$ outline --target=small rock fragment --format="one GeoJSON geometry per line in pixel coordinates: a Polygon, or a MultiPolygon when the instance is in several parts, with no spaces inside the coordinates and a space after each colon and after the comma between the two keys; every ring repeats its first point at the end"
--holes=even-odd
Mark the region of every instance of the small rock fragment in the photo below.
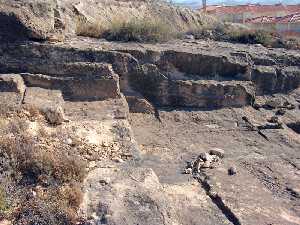
{"type": "Polygon", "coordinates": [[[42,110],[48,122],[53,125],[61,125],[65,120],[64,116],[64,112],[62,108],[63,107],[47,107],[42,110]]]}
{"type": "Polygon", "coordinates": [[[232,176],[233,175],[237,174],[237,169],[234,167],[230,167],[228,170],[228,174],[232,176]]]}
{"type": "Polygon", "coordinates": [[[212,161],[212,156],[205,152],[206,153],[200,153],[199,157],[198,158],[203,160],[204,162],[208,161],[212,161]]]}
{"type": "Polygon", "coordinates": [[[202,168],[210,168],[211,164],[211,161],[207,161],[203,163],[201,167],[202,168]]]}
{"type": "Polygon", "coordinates": [[[282,108],[280,109],[276,112],[276,115],[281,116],[285,114],[286,112],[286,110],[282,108]]]}
{"type": "Polygon", "coordinates": [[[282,101],[278,98],[272,98],[274,99],[270,99],[266,101],[265,105],[271,108],[275,108],[273,109],[280,107],[282,105],[282,101]]]}
{"type": "Polygon", "coordinates": [[[191,174],[192,172],[192,168],[186,168],[184,172],[186,174],[191,174]]]}
{"type": "Polygon", "coordinates": [[[125,161],[123,159],[119,158],[115,158],[114,161],[118,163],[123,163],[125,161]]]}
{"type": "Polygon", "coordinates": [[[279,120],[278,116],[272,116],[268,121],[268,122],[273,123],[278,123],[279,121],[279,120]]]}
{"type": "Polygon", "coordinates": [[[72,145],[73,142],[71,138],[69,138],[65,140],[65,143],[69,145],[72,145]]]}
{"type": "Polygon", "coordinates": [[[212,149],[211,149],[209,153],[211,154],[209,155],[214,155],[220,158],[223,158],[225,154],[224,150],[219,148],[214,148],[212,149]]]}

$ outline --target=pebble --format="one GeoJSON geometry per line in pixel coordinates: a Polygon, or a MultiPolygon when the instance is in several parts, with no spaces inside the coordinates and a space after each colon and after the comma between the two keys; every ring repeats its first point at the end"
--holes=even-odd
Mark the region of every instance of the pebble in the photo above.
{"type": "Polygon", "coordinates": [[[92,219],[97,220],[99,219],[99,215],[98,217],[97,214],[94,212],[91,216],[92,219]]]}
{"type": "Polygon", "coordinates": [[[88,166],[91,170],[92,168],[96,167],[96,162],[95,161],[91,161],[88,166]]]}
{"type": "Polygon", "coordinates": [[[65,144],[72,145],[73,142],[71,138],[68,138],[68,140],[67,138],[65,142],[67,143],[65,144]]]}
{"type": "Polygon", "coordinates": [[[280,109],[276,112],[276,115],[280,115],[281,116],[285,114],[286,112],[286,110],[282,108],[280,109]]]}
{"type": "Polygon", "coordinates": [[[201,167],[202,168],[210,168],[211,164],[211,162],[209,161],[207,161],[203,163],[201,167]]]}
{"type": "Polygon", "coordinates": [[[228,170],[228,174],[232,176],[233,175],[237,174],[237,169],[234,167],[230,167],[228,170]]]}
{"type": "Polygon", "coordinates": [[[109,145],[108,141],[103,141],[102,144],[103,147],[109,147],[109,145]]]}
{"type": "Polygon", "coordinates": [[[188,168],[186,169],[185,169],[184,173],[187,174],[191,174],[192,172],[192,168],[188,168]]]}
{"type": "Polygon", "coordinates": [[[119,158],[115,158],[114,161],[118,163],[123,163],[125,161],[123,159],[119,158]]]}
{"type": "Polygon", "coordinates": [[[199,157],[198,158],[203,160],[204,162],[208,161],[212,161],[212,156],[205,152],[206,153],[200,153],[199,157]]]}

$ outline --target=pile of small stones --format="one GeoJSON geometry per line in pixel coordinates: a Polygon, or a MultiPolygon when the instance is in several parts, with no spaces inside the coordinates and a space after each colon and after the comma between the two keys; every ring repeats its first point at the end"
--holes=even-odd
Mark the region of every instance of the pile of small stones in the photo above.
{"type": "Polygon", "coordinates": [[[200,173],[202,169],[216,168],[219,164],[222,158],[224,158],[224,150],[218,148],[214,148],[207,152],[201,153],[197,158],[196,160],[189,162],[187,162],[187,165],[184,171],[185,174],[200,173]]]}

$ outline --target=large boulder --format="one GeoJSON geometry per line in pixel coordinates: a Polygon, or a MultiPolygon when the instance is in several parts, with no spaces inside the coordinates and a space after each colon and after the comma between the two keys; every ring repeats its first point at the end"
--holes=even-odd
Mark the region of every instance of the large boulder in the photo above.
{"type": "Polygon", "coordinates": [[[51,124],[55,125],[59,125],[63,123],[65,121],[64,110],[63,111],[64,100],[61,91],[57,90],[50,90],[37,87],[31,87],[26,89],[26,93],[24,99],[24,103],[25,105],[30,107],[36,109],[45,116],[46,120],[51,124]]]}
{"type": "Polygon", "coordinates": [[[5,0],[0,3],[0,41],[9,41],[32,40],[46,40],[49,35],[54,29],[54,1],[34,0],[26,1],[5,0]]]}
{"type": "Polygon", "coordinates": [[[22,102],[25,90],[26,87],[22,78],[19,74],[1,74],[0,77],[0,102],[2,110],[7,110],[4,108],[14,107],[20,105],[22,102]]]}

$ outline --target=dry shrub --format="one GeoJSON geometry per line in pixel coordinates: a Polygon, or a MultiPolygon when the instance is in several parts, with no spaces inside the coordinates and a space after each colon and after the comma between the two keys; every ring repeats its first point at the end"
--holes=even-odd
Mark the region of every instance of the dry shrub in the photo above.
{"type": "Polygon", "coordinates": [[[41,182],[46,184],[50,182],[61,183],[76,181],[81,182],[85,175],[85,165],[75,154],[68,154],[62,143],[58,149],[53,149],[40,146],[38,138],[43,138],[49,140],[50,137],[44,132],[45,136],[33,137],[29,135],[28,128],[28,124],[25,119],[15,118],[0,132],[0,151],[1,155],[6,155],[11,163],[12,169],[17,174],[29,182],[37,183],[41,182]]]}
{"type": "Polygon", "coordinates": [[[15,214],[14,218],[15,218],[14,224],[17,225],[69,225],[74,224],[70,219],[66,213],[59,207],[57,207],[57,205],[38,199],[29,199],[31,200],[24,201],[20,208],[15,214]]]}
{"type": "Polygon", "coordinates": [[[85,175],[85,166],[77,157],[68,155],[63,152],[59,151],[49,151],[39,148],[35,141],[25,136],[21,136],[5,141],[1,141],[0,146],[2,150],[6,151],[10,158],[12,162],[15,162],[14,168],[22,177],[27,182],[32,183],[36,183],[49,184],[55,182],[61,183],[75,181],[82,181],[85,175]]]}
{"type": "Polygon", "coordinates": [[[107,28],[103,26],[100,22],[96,22],[96,21],[91,23],[91,22],[84,21],[79,19],[76,24],[76,33],[78,36],[82,36],[89,37],[98,38],[102,37],[105,32],[106,32],[107,28]]]}
{"type": "MultiPolygon", "coordinates": [[[[75,224],[78,220],[77,210],[82,200],[82,194],[80,185],[86,174],[86,166],[73,151],[69,151],[64,144],[57,140],[57,136],[52,137],[45,131],[40,131],[38,136],[31,136],[28,130],[28,124],[25,119],[16,118],[14,118],[0,130],[0,155],[4,160],[5,164],[0,162],[0,169],[4,171],[9,171],[7,175],[13,183],[11,187],[18,192],[17,197],[12,199],[15,205],[18,205],[18,209],[12,208],[12,212],[15,219],[14,224],[30,225],[35,224],[41,225],[46,224],[55,225],[60,224],[64,225],[75,224]],[[32,197],[32,188],[43,189],[42,194],[36,191],[37,195],[32,197]],[[41,145],[41,143],[52,143],[53,141],[60,145],[41,145]]],[[[5,198],[0,192],[0,217],[5,205],[5,198]]]]}
{"type": "Polygon", "coordinates": [[[170,28],[167,24],[158,19],[150,19],[144,18],[146,19],[142,19],[132,20],[128,22],[120,21],[116,21],[112,23],[111,27],[105,34],[105,38],[112,41],[138,42],[162,42],[170,40],[176,36],[176,32],[170,28]]]}
{"type": "Polygon", "coordinates": [[[212,39],[218,41],[224,41],[236,43],[251,44],[260,44],[266,47],[280,48],[295,49],[300,49],[300,40],[296,38],[285,38],[280,36],[280,34],[260,29],[252,29],[242,24],[218,23],[210,26],[197,27],[187,32],[187,34],[191,34],[194,35],[195,39],[212,39]]]}
{"type": "Polygon", "coordinates": [[[137,42],[164,42],[174,38],[179,34],[168,25],[161,20],[157,19],[144,18],[142,19],[133,19],[128,21],[124,20],[116,19],[113,20],[110,25],[103,25],[97,22],[91,23],[79,21],[77,25],[77,35],[81,36],[85,36],[99,38],[104,38],[111,41],[137,42]]]}

